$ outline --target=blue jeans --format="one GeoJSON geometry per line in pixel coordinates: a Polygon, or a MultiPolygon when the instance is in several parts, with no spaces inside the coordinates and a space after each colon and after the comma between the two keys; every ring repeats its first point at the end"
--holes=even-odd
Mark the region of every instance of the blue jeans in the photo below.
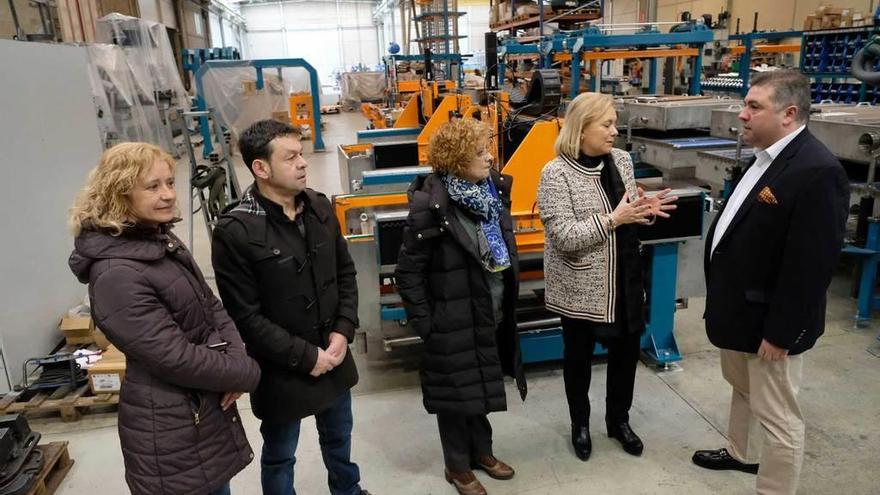
{"type": "MultiPolygon", "coordinates": [[[[331,495],[360,495],[361,489],[359,485],[360,477],[358,466],[350,461],[351,447],[351,435],[353,423],[351,408],[351,394],[347,391],[328,408],[315,414],[316,423],[323,460],[328,473],[328,483],[331,495]]],[[[296,461],[295,453],[298,443],[301,420],[278,423],[262,422],[260,429],[263,439],[263,445],[261,461],[261,481],[264,495],[297,495],[294,486],[294,465],[296,461]]]]}
{"type": "Polygon", "coordinates": [[[219,488],[210,495],[231,495],[230,486],[229,482],[227,482],[227,483],[219,488]]]}

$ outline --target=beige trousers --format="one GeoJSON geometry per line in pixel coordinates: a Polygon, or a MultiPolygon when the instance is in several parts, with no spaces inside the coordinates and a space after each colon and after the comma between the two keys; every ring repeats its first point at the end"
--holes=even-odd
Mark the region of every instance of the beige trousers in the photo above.
{"type": "Polygon", "coordinates": [[[757,494],[762,495],[792,495],[796,493],[804,454],[805,423],[797,399],[801,378],[803,360],[802,355],[790,356],[782,360],[773,362],[760,359],[757,355],[721,349],[721,367],[724,378],[733,388],[728,429],[729,453],[738,460],[745,463],[760,463],[757,481],[757,494]]]}

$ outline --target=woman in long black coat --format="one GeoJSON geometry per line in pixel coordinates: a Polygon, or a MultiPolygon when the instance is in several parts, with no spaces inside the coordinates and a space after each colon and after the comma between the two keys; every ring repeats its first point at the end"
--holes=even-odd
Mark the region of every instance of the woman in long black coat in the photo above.
{"type": "Polygon", "coordinates": [[[406,309],[410,325],[426,343],[421,375],[424,405],[428,412],[437,416],[446,469],[445,477],[462,494],[486,494],[485,490],[473,473],[472,468],[481,469],[495,479],[511,479],[515,470],[492,455],[492,430],[486,415],[491,412],[507,410],[503,378],[504,374],[515,377],[522,399],[526,394],[514,310],[518,289],[518,269],[516,248],[509,209],[511,178],[497,173],[491,168],[492,158],[488,151],[488,127],[470,118],[448,122],[432,137],[429,158],[434,173],[414,180],[408,192],[410,210],[396,272],[396,283],[406,309]]]}

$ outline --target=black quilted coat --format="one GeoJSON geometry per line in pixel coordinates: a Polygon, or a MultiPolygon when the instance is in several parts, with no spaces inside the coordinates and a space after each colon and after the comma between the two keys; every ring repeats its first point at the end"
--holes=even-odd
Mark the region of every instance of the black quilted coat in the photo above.
{"type": "Polygon", "coordinates": [[[424,406],[432,414],[480,415],[507,409],[503,375],[515,377],[522,399],[526,394],[526,384],[523,372],[514,310],[518,291],[518,260],[509,209],[511,178],[493,172],[492,177],[505,207],[501,217],[501,229],[510,254],[512,267],[504,271],[503,321],[496,327],[487,275],[481,264],[479,254],[459,218],[466,213],[449,198],[440,176],[433,174],[415,179],[408,191],[410,209],[396,272],[396,283],[406,309],[409,323],[425,343],[421,377],[424,406]]]}
{"type": "Polygon", "coordinates": [[[216,490],[252,461],[253,456],[235,405],[223,412],[220,403],[223,392],[248,392],[256,389],[260,376],[260,368],[246,353],[238,332],[219,301],[206,284],[191,255],[174,236],[157,230],[130,230],[116,237],[100,231],[86,230],[77,237],[69,265],[81,283],[88,283],[95,323],[127,357],[126,375],[121,389],[118,426],[128,485],[134,495],[208,494],[216,490]],[[225,351],[213,345],[227,341],[225,351]]]}

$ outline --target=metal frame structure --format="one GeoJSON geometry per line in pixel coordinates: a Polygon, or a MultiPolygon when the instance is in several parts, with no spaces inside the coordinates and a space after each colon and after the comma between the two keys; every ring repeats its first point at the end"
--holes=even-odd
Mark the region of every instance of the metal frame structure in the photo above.
{"type": "MultiPolygon", "coordinates": [[[[313,152],[326,151],[321,131],[320,90],[316,69],[305,60],[298,57],[291,59],[237,60],[210,60],[201,65],[195,73],[195,79],[197,91],[196,104],[199,111],[208,111],[207,105],[204,99],[203,79],[206,73],[213,69],[245,67],[253,67],[256,72],[256,89],[261,90],[264,86],[263,70],[273,68],[278,70],[279,76],[282,68],[303,68],[309,73],[310,85],[310,92],[312,96],[312,111],[315,121],[315,125],[312,134],[313,152]]],[[[213,150],[210,129],[206,117],[200,117],[200,127],[204,142],[204,156],[208,156],[213,150]]]]}
{"type": "MultiPolygon", "coordinates": [[[[694,72],[690,81],[689,94],[697,96],[700,92],[700,85],[703,45],[713,40],[713,33],[705,25],[694,23],[689,26],[690,31],[660,33],[655,30],[639,32],[634,34],[614,35],[604,34],[599,28],[591,27],[572,35],[557,35],[544,41],[539,45],[527,45],[510,41],[503,44],[498,51],[499,56],[522,54],[540,54],[542,67],[549,68],[553,62],[571,61],[571,82],[570,97],[576,97],[580,89],[580,67],[582,62],[595,63],[602,60],[642,58],[650,59],[650,77],[648,94],[656,94],[657,78],[657,58],[676,56],[695,57],[694,72]],[[631,47],[677,46],[686,45],[690,48],[676,48],[665,50],[622,50],[631,47]],[[609,48],[617,48],[621,50],[598,51],[609,48]]],[[[591,78],[591,91],[598,91],[598,78],[591,78]]],[[[499,64],[499,80],[504,81],[504,64],[499,64]]]]}
{"type": "MultiPolygon", "coordinates": [[[[858,286],[858,297],[856,318],[856,325],[860,327],[868,326],[870,322],[872,311],[880,307],[880,298],[875,290],[880,259],[880,219],[871,217],[868,221],[867,239],[864,247],[848,245],[842,250],[846,254],[854,255],[861,262],[861,273],[858,286]]],[[[877,341],[867,349],[875,356],[880,357],[880,335],[877,336],[877,341]]]]}
{"type": "MultiPolygon", "coordinates": [[[[730,35],[729,40],[741,42],[744,51],[740,57],[739,68],[739,77],[743,82],[742,87],[739,92],[740,96],[745,97],[749,89],[749,78],[751,66],[751,54],[756,47],[756,42],[761,41],[778,41],[789,38],[802,38],[803,31],[781,31],[779,32],[759,32],[730,35]]],[[[762,51],[767,52],[772,50],[767,46],[763,46],[762,51]]]]}

